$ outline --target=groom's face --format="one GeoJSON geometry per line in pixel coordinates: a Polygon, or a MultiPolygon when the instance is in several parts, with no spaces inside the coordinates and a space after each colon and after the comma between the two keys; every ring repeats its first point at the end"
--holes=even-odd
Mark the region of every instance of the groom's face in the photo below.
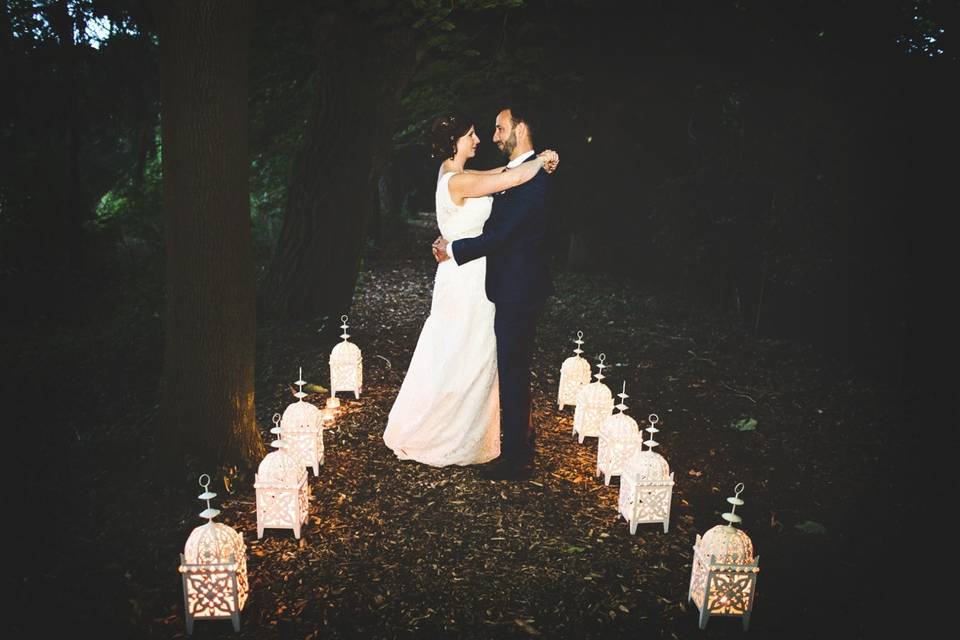
{"type": "Polygon", "coordinates": [[[496,118],[493,139],[493,141],[505,156],[510,157],[517,145],[516,132],[512,122],[511,110],[505,109],[498,114],[496,118]]]}

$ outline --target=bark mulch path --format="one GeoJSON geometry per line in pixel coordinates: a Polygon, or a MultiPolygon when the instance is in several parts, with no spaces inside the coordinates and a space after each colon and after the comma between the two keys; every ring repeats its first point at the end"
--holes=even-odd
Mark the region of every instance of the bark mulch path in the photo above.
{"type": "MultiPolygon", "coordinates": [[[[743,527],[753,539],[761,569],[750,635],[757,637],[868,637],[869,600],[882,591],[871,563],[899,527],[885,452],[899,421],[896,391],[852,377],[836,364],[797,344],[753,338],[726,319],[670,296],[604,276],[561,274],[540,327],[534,365],[534,419],[539,432],[535,478],[524,483],[481,480],[475,468],[435,468],[397,460],[381,441],[382,430],[430,304],[433,264],[428,251],[431,229],[410,227],[368,259],[350,317],[352,340],[363,349],[365,390],[358,401],[341,394],[345,408],[335,428],[325,432],[326,462],[317,478],[311,475],[311,517],[300,542],[290,532],[270,530],[258,541],[252,478],[215,479],[220,520],[244,532],[252,593],[242,616],[240,638],[638,638],[742,637],[739,621],[714,617],[702,633],[687,595],[694,537],[719,523],[736,482],[744,482],[743,527]],[[641,525],[634,536],[616,512],[618,479],[607,486],[594,477],[596,438],[579,444],[571,436],[572,408],[559,411],[555,402],[560,363],[571,354],[576,330],[585,332],[585,357],[607,354],[606,382],[617,392],[625,379],[630,413],[639,421],[653,411],[661,417],[660,450],[677,474],[669,534],[656,525],[641,525]],[[755,419],[753,430],[739,431],[732,423],[755,419]]],[[[52,615],[23,621],[23,630],[39,633],[55,624],[90,625],[110,637],[173,638],[185,636],[177,556],[201,509],[195,473],[166,498],[140,472],[148,463],[156,412],[155,373],[121,384],[126,399],[112,401],[103,422],[76,428],[67,465],[52,476],[69,502],[47,528],[48,567],[21,586],[24,594],[46,593],[52,615]]],[[[257,403],[261,429],[269,442],[270,416],[293,401],[290,385],[300,365],[308,382],[327,385],[329,343],[312,330],[263,332],[259,349],[257,403]]],[[[235,637],[228,622],[197,622],[195,638],[235,637]]]]}

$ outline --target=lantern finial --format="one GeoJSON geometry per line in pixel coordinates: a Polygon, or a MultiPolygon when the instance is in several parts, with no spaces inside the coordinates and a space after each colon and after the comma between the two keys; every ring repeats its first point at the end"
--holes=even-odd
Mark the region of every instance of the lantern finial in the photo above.
{"type": "Polygon", "coordinates": [[[282,442],[282,429],[280,425],[281,421],[281,414],[275,413],[272,420],[275,426],[269,430],[270,432],[276,435],[278,438],[270,443],[271,447],[278,448],[286,447],[286,443],[282,442]]]}
{"type": "Polygon", "coordinates": [[[342,315],[341,320],[343,324],[340,325],[344,332],[340,336],[345,342],[350,336],[346,331],[348,327],[347,323],[348,315],[342,315]]]}
{"type": "Polygon", "coordinates": [[[608,366],[604,364],[606,357],[604,353],[600,353],[598,357],[599,361],[598,368],[599,370],[595,377],[598,382],[603,380],[606,376],[602,375],[602,369],[608,366]]]}
{"type": "Polygon", "coordinates": [[[199,479],[199,484],[204,488],[204,492],[198,496],[198,499],[206,501],[206,509],[199,514],[200,517],[207,518],[209,523],[212,523],[214,517],[220,514],[219,510],[210,507],[210,500],[218,495],[216,493],[209,491],[209,486],[211,480],[209,474],[202,474],[199,479]]]}
{"type": "Polygon", "coordinates": [[[297,381],[295,382],[299,387],[298,391],[293,394],[297,397],[302,403],[303,399],[307,394],[303,392],[303,386],[307,383],[303,380],[302,373],[302,365],[299,369],[299,376],[297,381]]]}
{"type": "Polygon", "coordinates": [[[628,407],[624,404],[624,400],[629,397],[625,392],[625,382],[624,380],[621,392],[616,395],[622,400],[614,407],[622,414],[628,407]]]}
{"type": "Polygon", "coordinates": [[[583,332],[578,330],[577,333],[577,339],[573,341],[578,345],[574,350],[575,355],[578,356],[583,353],[583,350],[580,348],[584,342],[582,339],[583,335],[583,332]]]}
{"type": "Polygon", "coordinates": [[[733,525],[742,521],[741,517],[735,514],[736,507],[744,504],[744,501],[738,497],[744,489],[744,485],[742,482],[735,486],[735,497],[728,497],[727,500],[732,506],[731,511],[727,513],[722,514],[723,519],[727,521],[728,527],[733,528],[733,525]]]}
{"type": "Polygon", "coordinates": [[[642,446],[644,444],[648,446],[650,451],[651,450],[660,444],[654,440],[654,434],[660,431],[655,426],[659,421],[659,417],[655,414],[650,414],[648,417],[648,421],[651,425],[643,430],[646,431],[650,434],[650,438],[642,442],[642,446]]]}

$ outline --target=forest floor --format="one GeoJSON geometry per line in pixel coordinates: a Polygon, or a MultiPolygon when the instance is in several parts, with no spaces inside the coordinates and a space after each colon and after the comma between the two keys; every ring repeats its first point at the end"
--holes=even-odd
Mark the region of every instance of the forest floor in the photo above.
{"type": "MultiPolygon", "coordinates": [[[[533,399],[538,448],[534,478],[519,482],[488,482],[472,467],[437,468],[397,460],[380,438],[430,304],[434,264],[427,248],[434,231],[413,225],[367,257],[349,322],[351,338],[364,352],[364,388],[359,401],[340,393],[344,407],[334,427],[324,433],[326,462],[311,484],[310,517],[299,542],[290,531],[268,530],[258,541],[252,478],[214,479],[219,520],[244,533],[251,590],[238,636],[246,638],[714,638],[742,636],[740,621],[715,617],[701,633],[688,593],[694,538],[719,523],[737,482],[745,484],[742,527],[752,539],[761,566],[750,636],[785,638],[874,637],[877,623],[893,624],[878,563],[900,536],[899,499],[890,447],[901,421],[898,390],[859,377],[805,345],[756,338],[727,318],[666,293],[599,275],[557,274],[557,290],[541,320],[534,359],[533,399]],[[634,536],[617,512],[618,479],[607,486],[595,476],[597,440],[572,438],[573,408],[559,410],[555,402],[560,364],[571,354],[578,329],[591,364],[605,352],[607,382],[616,393],[626,380],[628,413],[639,421],[652,412],[660,416],[659,450],[676,472],[669,531],[642,524],[634,536]]],[[[45,637],[52,628],[96,628],[98,637],[173,638],[186,636],[177,556],[192,528],[201,524],[196,470],[171,494],[144,473],[152,456],[162,338],[152,313],[145,329],[132,320],[86,324],[70,332],[3,345],[22,369],[21,388],[43,388],[45,401],[26,404],[23,419],[8,428],[28,439],[25,511],[11,555],[28,567],[13,599],[17,627],[28,637],[45,637]]],[[[262,332],[258,346],[257,417],[267,443],[271,416],[292,401],[291,385],[301,365],[306,381],[327,386],[329,343],[307,329],[262,332]]],[[[235,637],[228,621],[196,623],[195,638],[235,637]]]]}

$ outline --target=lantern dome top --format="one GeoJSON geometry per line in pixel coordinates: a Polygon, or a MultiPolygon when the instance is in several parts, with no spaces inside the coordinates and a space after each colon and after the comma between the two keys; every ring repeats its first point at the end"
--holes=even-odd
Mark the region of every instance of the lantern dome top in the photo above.
{"type": "Polygon", "coordinates": [[[345,340],[344,342],[338,343],[332,348],[330,358],[332,360],[351,358],[359,358],[361,354],[359,347],[355,344],[345,340]]]}
{"type": "Polygon", "coordinates": [[[310,402],[306,402],[301,399],[288,405],[284,411],[281,418],[281,425],[284,427],[295,427],[303,425],[313,425],[322,419],[322,413],[320,409],[310,402]]]}
{"type": "Polygon", "coordinates": [[[583,358],[578,355],[574,355],[565,359],[561,367],[561,372],[579,373],[589,378],[590,368],[589,363],[583,358]]]}
{"type": "Polygon", "coordinates": [[[612,401],[612,394],[608,387],[601,382],[597,381],[585,385],[577,392],[577,405],[585,404],[604,403],[612,401]]]}
{"type": "Polygon", "coordinates": [[[184,558],[188,564],[216,564],[239,560],[242,553],[243,544],[241,535],[230,527],[224,524],[211,521],[195,528],[187,539],[184,549],[184,558]]]}
{"type": "Polygon", "coordinates": [[[607,436],[618,439],[631,438],[635,438],[639,441],[640,437],[637,422],[630,416],[621,412],[613,414],[606,419],[603,426],[603,430],[607,436]]]}
{"type": "Polygon", "coordinates": [[[748,535],[741,530],[729,525],[716,525],[705,533],[700,542],[700,550],[707,556],[715,556],[718,563],[725,564],[751,564],[753,560],[753,547],[752,542],[748,535]]]}
{"type": "Polygon", "coordinates": [[[293,486],[299,485],[306,473],[306,469],[292,456],[281,448],[266,455],[258,467],[258,481],[266,483],[293,486]]]}
{"type": "Polygon", "coordinates": [[[635,480],[642,481],[653,482],[668,481],[670,478],[670,470],[669,465],[665,458],[659,454],[651,450],[638,451],[626,462],[626,473],[632,476],[635,480]]]}

